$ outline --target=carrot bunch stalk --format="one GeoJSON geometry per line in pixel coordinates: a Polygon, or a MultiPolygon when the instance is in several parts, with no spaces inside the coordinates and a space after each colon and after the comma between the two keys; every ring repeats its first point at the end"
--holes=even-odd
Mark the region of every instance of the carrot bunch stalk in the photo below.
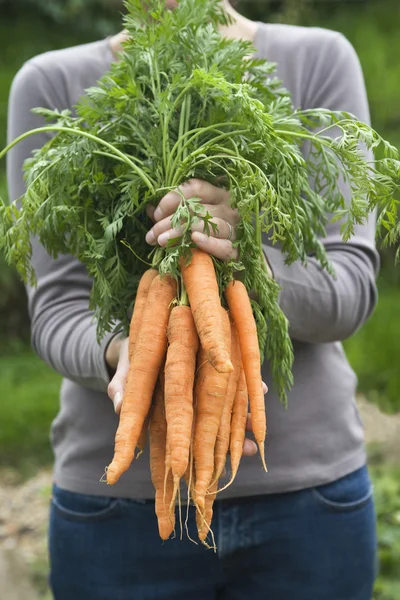
{"type": "Polygon", "coordinates": [[[114,484],[130,466],[137,446],[142,453],[149,430],[151,476],[155,491],[155,508],[160,536],[164,541],[174,532],[176,498],[180,502],[180,484],[186,480],[188,501],[196,506],[196,521],[200,541],[209,547],[208,538],[214,547],[211,525],[213,505],[218,493],[233,482],[238,471],[244,443],[249,400],[254,434],[265,469],[264,445],[266,430],[265,407],[261,376],[257,332],[249,298],[245,286],[237,281],[229,283],[224,293],[229,312],[222,306],[213,262],[210,256],[198,250],[193,250],[190,263],[181,263],[181,292],[178,299],[178,288],[175,279],[167,275],[159,275],[152,269],[146,271],[139,285],[130,328],[130,365],[116,438],[114,458],[107,471],[107,483],[114,484]],[[228,452],[231,460],[231,477],[225,487],[219,489],[219,480],[224,474],[228,452]]]}

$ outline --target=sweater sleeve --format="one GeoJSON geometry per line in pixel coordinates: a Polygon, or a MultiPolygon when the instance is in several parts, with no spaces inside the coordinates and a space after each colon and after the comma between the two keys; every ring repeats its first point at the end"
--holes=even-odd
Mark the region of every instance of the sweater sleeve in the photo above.
{"type": "MultiPolygon", "coordinates": [[[[310,256],[306,267],[298,261],[290,265],[285,264],[284,257],[279,249],[265,244],[264,251],[276,280],[281,285],[280,304],[289,322],[290,334],[293,339],[308,343],[324,343],[342,340],[352,335],[372,313],[377,301],[376,276],[379,266],[379,256],[375,247],[375,214],[365,224],[356,226],[354,236],[345,244],[340,237],[340,223],[329,223],[326,237],[323,242],[336,273],[335,279],[322,269],[314,257],[310,256]]],[[[309,65],[309,76],[302,83],[303,108],[325,107],[329,109],[349,111],[362,121],[369,123],[370,117],[364,82],[359,60],[352,46],[341,34],[325,32],[326,37],[321,36],[321,29],[309,53],[313,58],[309,65]]],[[[339,184],[346,200],[350,200],[350,188],[341,180],[339,184]]],[[[368,160],[373,160],[372,155],[366,153],[368,160]]]]}
{"type": "MultiPolygon", "coordinates": [[[[37,277],[37,287],[27,287],[31,325],[32,345],[37,354],[61,375],[84,386],[102,391],[106,390],[109,378],[105,357],[105,350],[110,340],[116,334],[109,334],[98,344],[96,336],[96,323],[93,316],[93,312],[89,310],[89,299],[92,283],[83,265],[72,256],[62,255],[55,259],[51,258],[37,240],[33,238],[31,262],[37,277]]],[[[50,77],[31,61],[23,66],[14,79],[9,98],[8,129],[8,141],[12,140],[26,131],[43,125],[43,119],[30,111],[34,107],[58,108],[60,110],[68,108],[67,98],[63,98],[63,85],[57,85],[56,77],[50,77]]],[[[49,138],[49,134],[37,134],[22,141],[9,153],[7,161],[7,172],[10,201],[14,201],[22,196],[25,190],[22,168],[24,162],[35,148],[43,146],[49,138]]]]}

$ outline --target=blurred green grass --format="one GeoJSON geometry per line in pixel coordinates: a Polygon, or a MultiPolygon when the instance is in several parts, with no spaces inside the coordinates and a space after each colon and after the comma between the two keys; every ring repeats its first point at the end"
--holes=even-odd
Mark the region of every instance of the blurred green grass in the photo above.
{"type": "Polygon", "coordinates": [[[37,468],[52,463],[52,454],[49,441],[50,425],[58,410],[59,400],[60,376],[54,372],[29,349],[24,347],[20,349],[14,348],[12,353],[0,357],[0,466],[18,469],[23,477],[30,476],[37,468]]]}
{"type": "Polygon", "coordinates": [[[375,312],[368,322],[351,338],[345,342],[344,346],[348,358],[359,379],[359,391],[365,394],[369,400],[377,404],[384,411],[388,413],[400,412],[400,371],[398,358],[400,354],[400,295],[398,287],[390,287],[381,279],[379,301],[375,312]]]}
{"type": "Polygon", "coordinates": [[[400,148],[400,115],[399,110],[400,72],[400,38],[399,34],[400,14],[400,3],[396,0],[383,0],[379,2],[364,2],[362,6],[356,2],[350,3],[338,2],[334,5],[331,1],[326,8],[320,2],[317,13],[312,13],[312,25],[320,25],[343,33],[353,44],[359,56],[365,79],[373,126],[396,146],[400,148]]]}
{"type": "MultiPolygon", "coordinates": [[[[9,17],[0,14],[0,45],[1,49],[0,58],[0,148],[4,147],[6,141],[8,97],[12,79],[23,63],[38,54],[51,50],[87,42],[93,40],[96,36],[88,31],[76,33],[67,28],[50,24],[33,13],[25,18],[9,17]]],[[[4,171],[5,163],[3,159],[0,169],[4,171]]]]}

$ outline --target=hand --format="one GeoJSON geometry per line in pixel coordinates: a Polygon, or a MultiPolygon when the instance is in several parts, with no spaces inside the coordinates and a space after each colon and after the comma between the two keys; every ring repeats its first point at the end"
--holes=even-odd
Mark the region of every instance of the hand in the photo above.
{"type": "MultiPolygon", "coordinates": [[[[230,196],[229,192],[200,179],[192,179],[180,186],[180,190],[186,198],[198,197],[202,200],[204,207],[213,217],[212,221],[216,224],[218,229],[209,236],[203,233],[203,223],[198,223],[192,227],[192,239],[198,248],[224,261],[238,258],[238,250],[232,246],[236,238],[236,230],[239,220],[238,212],[231,208],[229,200],[230,196]]],[[[175,211],[182,200],[181,196],[174,190],[163,197],[156,208],[149,206],[147,213],[155,223],[146,236],[146,241],[151,245],[167,246],[168,240],[180,236],[182,232],[178,229],[172,229],[171,220],[175,211]]]]}
{"type": "MultiPolygon", "coordinates": [[[[114,361],[118,353],[118,358],[114,367],[114,362],[108,363],[110,367],[117,369],[108,387],[108,394],[114,405],[115,412],[119,414],[121,410],[124,389],[129,369],[129,342],[128,338],[123,340],[117,336],[112,339],[108,347],[110,360],[114,361]]],[[[257,446],[253,440],[246,437],[243,448],[243,456],[254,456],[257,452],[257,446]]],[[[252,432],[250,413],[247,420],[246,429],[248,432],[252,432]]],[[[267,386],[263,382],[263,389],[265,395],[267,391],[267,386]]],[[[106,361],[107,359],[107,351],[106,353],[106,361]]]]}

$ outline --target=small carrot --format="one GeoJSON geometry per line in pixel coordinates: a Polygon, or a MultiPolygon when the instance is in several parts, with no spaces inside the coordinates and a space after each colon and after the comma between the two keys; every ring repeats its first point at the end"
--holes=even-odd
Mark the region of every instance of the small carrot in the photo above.
{"type": "Polygon", "coordinates": [[[169,538],[175,527],[175,513],[169,510],[173,492],[173,481],[171,472],[167,478],[164,490],[165,470],[166,438],[167,426],[165,414],[164,395],[158,379],[154,393],[154,403],[149,427],[150,435],[150,468],[152,481],[155,488],[155,509],[158,521],[159,532],[161,539],[165,540],[169,538]]]}
{"type": "MultiPolygon", "coordinates": [[[[229,373],[218,373],[208,361],[206,351],[202,347],[198,354],[197,378],[195,386],[196,406],[196,415],[194,431],[193,450],[195,474],[195,494],[196,504],[200,512],[204,513],[204,504],[206,493],[211,482],[214,470],[214,450],[225,399],[229,380],[229,373]]],[[[219,308],[219,316],[224,328],[224,338],[226,345],[230,349],[230,324],[228,314],[224,309],[219,308]]]]}
{"type": "Polygon", "coordinates": [[[172,310],[169,320],[167,333],[169,343],[165,368],[165,403],[168,434],[168,442],[170,450],[170,464],[176,489],[188,466],[193,419],[193,388],[195,375],[196,359],[199,343],[191,308],[187,306],[176,306],[172,310]]]}
{"type": "Polygon", "coordinates": [[[231,360],[235,370],[230,374],[226,396],[224,404],[219,428],[215,448],[215,464],[214,481],[219,481],[225,466],[227,453],[229,448],[231,431],[231,416],[239,378],[241,366],[241,358],[239,342],[237,330],[235,324],[231,322],[231,360]]]}
{"type": "Polygon", "coordinates": [[[137,448],[139,451],[136,457],[137,458],[139,458],[144,451],[146,444],[148,428],[149,428],[150,414],[150,410],[146,418],[141,431],[139,439],[137,443],[137,448]]]}
{"type": "Polygon", "coordinates": [[[148,269],[143,275],[139,283],[137,291],[133,312],[130,323],[129,342],[129,360],[133,359],[132,358],[136,342],[139,334],[143,313],[150,287],[154,279],[158,274],[157,270],[153,269],[148,269]]]}
{"type": "Polygon", "coordinates": [[[259,448],[261,458],[263,465],[266,471],[264,444],[266,435],[266,421],[265,404],[260,367],[260,355],[256,325],[253,314],[249,297],[246,289],[243,283],[239,281],[233,281],[228,284],[225,291],[225,296],[232,316],[237,328],[239,337],[242,359],[249,396],[250,402],[250,409],[254,436],[259,448]]]}
{"type": "Polygon", "coordinates": [[[204,543],[206,539],[209,532],[211,533],[211,525],[213,514],[213,508],[214,502],[216,498],[217,492],[218,481],[216,480],[211,486],[205,500],[205,505],[204,516],[200,511],[196,511],[196,521],[198,532],[199,539],[204,543]]]}
{"type": "Polygon", "coordinates": [[[129,370],[125,390],[118,429],[116,434],[114,456],[113,460],[107,471],[107,483],[111,485],[115,484],[123,473],[128,469],[132,461],[137,443],[145,420],[150,409],[153,392],[167,348],[167,327],[170,311],[170,306],[176,295],[176,281],[167,275],[162,277],[158,275],[152,282],[143,313],[142,323],[129,370]]]}
{"type": "Polygon", "coordinates": [[[231,372],[233,368],[230,358],[230,352],[223,333],[220,315],[221,304],[216,276],[212,258],[206,253],[194,248],[189,265],[182,260],[181,271],[184,283],[189,300],[200,341],[209,361],[218,372],[231,372]]]}
{"type": "Polygon", "coordinates": [[[242,455],[245,436],[248,411],[248,394],[245,376],[243,367],[241,364],[239,379],[233,406],[231,422],[230,453],[230,460],[232,472],[231,479],[231,483],[235,479],[239,466],[242,455]]]}

